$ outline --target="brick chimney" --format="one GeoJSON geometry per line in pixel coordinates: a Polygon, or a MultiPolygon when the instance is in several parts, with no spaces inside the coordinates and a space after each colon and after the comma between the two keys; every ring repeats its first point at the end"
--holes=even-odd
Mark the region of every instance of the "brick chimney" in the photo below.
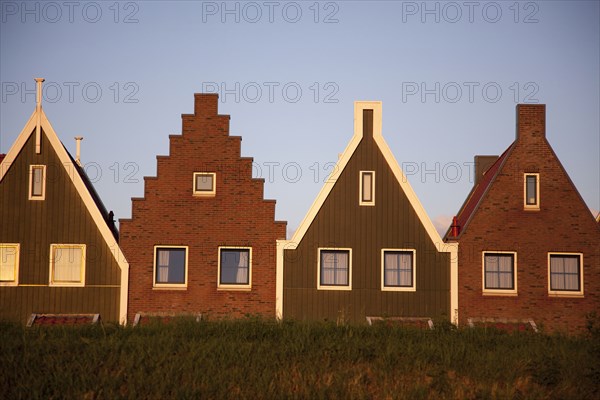
{"type": "Polygon", "coordinates": [[[474,184],[477,185],[483,177],[485,172],[495,163],[499,156],[491,155],[477,155],[474,157],[475,173],[474,180],[474,184]]]}
{"type": "Polygon", "coordinates": [[[546,104],[518,104],[516,109],[517,113],[516,124],[517,122],[516,135],[516,140],[533,139],[545,137],[545,124],[546,104]]]}

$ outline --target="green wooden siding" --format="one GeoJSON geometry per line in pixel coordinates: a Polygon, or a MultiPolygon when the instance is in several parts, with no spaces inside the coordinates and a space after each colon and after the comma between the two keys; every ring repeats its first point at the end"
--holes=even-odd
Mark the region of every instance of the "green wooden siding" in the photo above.
{"type": "Polygon", "coordinates": [[[19,287],[0,287],[0,319],[9,319],[25,322],[31,313],[100,313],[103,320],[119,321],[119,312],[121,271],[109,248],[58,157],[43,133],[41,154],[35,154],[35,133],[28,140],[0,184],[0,243],[20,243],[19,287]],[[50,247],[52,243],[61,244],[69,243],[86,244],[86,287],[48,287],[50,247]],[[29,165],[46,165],[46,184],[45,201],[28,201],[29,165]]]}
{"type": "Polygon", "coordinates": [[[364,322],[366,316],[415,317],[439,317],[449,319],[450,299],[450,253],[439,253],[372,137],[367,132],[296,249],[284,251],[284,317],[300,319],[325,319],[334,320],[341,318],[349,321],[364,322]],[[381,248],[416,249],[416,292],[390,292],[381,290],[381,248]],[[318,247],[331,247],[352,248],[352,291],[317,290],[318,247]],[[359,206],[359,171],[375,171],[375,206],[359,206]]]}

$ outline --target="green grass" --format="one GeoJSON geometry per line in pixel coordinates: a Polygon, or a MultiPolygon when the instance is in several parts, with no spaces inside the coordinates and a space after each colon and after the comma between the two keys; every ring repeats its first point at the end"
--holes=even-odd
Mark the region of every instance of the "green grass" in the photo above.
{"type": "Polygon", "coordinates": [[[427,331],[388,326],[338,326],[328,323],[275,322],[250,318],[236,321],[197,322],[183,319],[166,324],[152,324],[135,328],[106,325],[80,327],[26,328],[10,324],[0,324],[0,392],[5,399],[65,398],[104,399],[125,398],[225,398],[246,399],[269,398],[329,398],[484,399],[489,398],[522,399],[592,399],[600,397],[600,341],[598,335],[575,337],[522,333],[509,334],[493,330],[476,329],[427,331]]]}

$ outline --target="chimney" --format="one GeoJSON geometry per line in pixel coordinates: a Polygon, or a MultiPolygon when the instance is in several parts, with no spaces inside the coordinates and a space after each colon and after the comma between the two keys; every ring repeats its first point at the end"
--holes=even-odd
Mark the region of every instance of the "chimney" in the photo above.
{"type": "Polygon", "coordinates": [[[76,154],[75,161],[80,167],[81,165],[80,158],[81,146],[81,142],[83,139],[83,137],[81,136],[77,136],[76,138],[75,136],[76,144],[76,154]]]}
{"type": "Polygon", "coordinates": [[[456,216],[454,216],[453,219],[451,227],[450,237],[456,237],[459,235],[460,231],[460,227],[458,223],[458,220],[456,216]]]}
{"type": "Polygon", "coordinates": [[[518,104],[516,109],[517,111],[517,116],[516,120],[517,124],[516,131],[516,139],[518,140],[532,138],[540,138],[545,137],[545,122],[546,104],[518,104]]]}
{"type": "Polygon", "coordinates": [[[373,137],[373,109],[364,109],[363,112],[363,137],[373,137]]]}
{"type": "Polygon", "coordinates": [[[475,171],[474,182],[475,186],[480,182],[484,175],[487,170],[495,163],[499,156],[491,155],[476,155],[474,158],[475,171]]]}
{"type": "Polygon", "coordinates": [[[42,83],[46,80],[43,78],[35,78],[36,84],[36,119],[37,117],[36,124],[36,140],[35,144],[36,154],[40,154],[41,152],[41,108],[42,96],[42,83]]]}

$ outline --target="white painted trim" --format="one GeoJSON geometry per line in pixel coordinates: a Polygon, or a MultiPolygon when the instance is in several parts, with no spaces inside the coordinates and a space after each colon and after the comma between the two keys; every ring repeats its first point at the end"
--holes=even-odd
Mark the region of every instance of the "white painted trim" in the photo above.
{"type": "Polygon", "coordinates": [[[206,172],[193,172],[193,178],[192,189],[194,197],[214,197],[216,194],[216,173],[206,172]],[[208,176],[212,176],[212,190],[208,191],[200,191],[196,190],[196,180],[197,176],[208,176]]]}
{"type": "Polygon", "coordinates": [[[584,286],[583,253],[563,252],[549,252],[547,261],[548,267],[548,292],[549,296],[554,297],[584,297],[584,286]],[[551,256],[563,256],[561,255],[572,256],[579,256],[579,279],[580,289],[579,291],[557,290],[551,290],[551,275],[550,264],[551,256]]]}
{"type": "Polygon", "coordinates": [[[217,286],[218,290],[249,291],[252,287],[252,266],[253,256],[252,247],[244,246],[218,246],[218,258],[217,281],[217,286]],[[248,284],[222,284],[220,279],[221,277],[221,250],[249,250],[249,263],[248,280],[248,284]]]}
{"type": "Polygon", "coordinates": [[[155,245],[153,253],[153,289],[183,289],[187,288],[188,276],[188,270],[189,248],[188,246],[178,245],[155,245]],[[184,249],[185,251],[184,281],[184,283],[162,283],[156,281],[156,267],[157,251],[160,249],[184,249]]]}
{"type": "Polygon", "coordinates": [[[283,277],[284,271],[284,251],[291,242],[290,240],[276,240],[276,291],[275,310],[276,318],[280,320],[283,318],[284,287],[284,281],[283,277]]]}
{"type": "Polygon", "coordinates": [[[49,287],[85,287],[86,275],[86,244],[75,244],[65,243],[63,244],[50,244],[49,267],[49,287]],[[80,272],[81,280],[77,282],[67,281],[54,281],[54,268],[55,250],[59,249],[82,249],[82,256],[80,262],[80,272]]]}
{"type": "Polygon", "coordinates": [[[29,175],[28,198],[30,200],[37,201],[41,201],[45,200],[46,184],[47,177],[46,174],[46,165],[35,164],[37,165],[29,165],[29,175]],[[33,175],[34,177],[33,170],[35,169],[42,169],[42,194],[38,196],[34,196],[32,192],[33,192],[33,175]]]}
{"type": "Polygon", "coordinates": [[[386,248],[382,248],[381,251],[381,290],[384,291],[416,292],[416,249],[404,249],[386,248]],[[385,286],[385,252],[408,252],[412,253],[412,285],[410,286],[396,287],[398,286],[385,286]]]}
{"type": "Polygon", "coordinates": [[[517,255],[517,251],[504,251],[486,250],[482,252],[482,291],[483,295],[495,295],[516,296],[518,292],[518,288],[517,281],[518,283],[517,255]],[[493,289],[485,287],[485,258],[486,254],[512,254],[514,263],[513,267],[514,273],[514,289],[493,289]]]}
{"type": "MultiPolygon", "coordinates": [[[[15,260],[15,264],[13,268],[14,280],[8,281],[0,281],[0,286],[18,286],[19,280],[19,267],[20,247],[20,243],[0,243],[0,249],[5,248],[11,248],[16,250],[15,260]]],[[[0,260],[1,263],[1,258],[0,260]]],[[[1,257],[1,253],[0,256],[1,257]]]]}
{"type": "Polygon", "coordinates": [[[111,231],[105,219],[95,203],[83,180],[75,168],[72,161],[42,109],[38,111],[34,111],[28,121],[4,159],[0,165],[0,183],[34,131],[38,116],[41,122],[41,126],[51,146],[55,152],[82,199],[117,263],[121,269],[119,310],[120,322],[124,326],[127,322],[128,290],[129,268],[129,264],[111,231]]]}
{"type": "Polygon", "coordinates": [[[322,247],[317,248],[317,290],[352,291],[352,248],[342,248],[322,247]],[[348,285],[322,285],[320,280],[321,274],[321,251],[346,251],[349,253],[348,258],[348,285]]]}
{"type": "Polygon", "coordinates": [[[375,171],[359,171],[359,206],[375,206],[375,196],[376,188],[375,171]],[[371,201],[363,201],[363,176],[366,174],[371,174],[372,178],[371,185],[372,192],[371,193],[371,201]]]}
{"type": "Polygon", "coordinates": [[[524,188],[523,197],[523,205],[525,210],[531,211],[535,211],[540,210],[541,197],[540,194],[540,173],[529,173],[525,172],[523,175],[524,188]],[[536,195],[537,203],[532,205],[527,204],[527,176],[536,176],[536,195]]]}

